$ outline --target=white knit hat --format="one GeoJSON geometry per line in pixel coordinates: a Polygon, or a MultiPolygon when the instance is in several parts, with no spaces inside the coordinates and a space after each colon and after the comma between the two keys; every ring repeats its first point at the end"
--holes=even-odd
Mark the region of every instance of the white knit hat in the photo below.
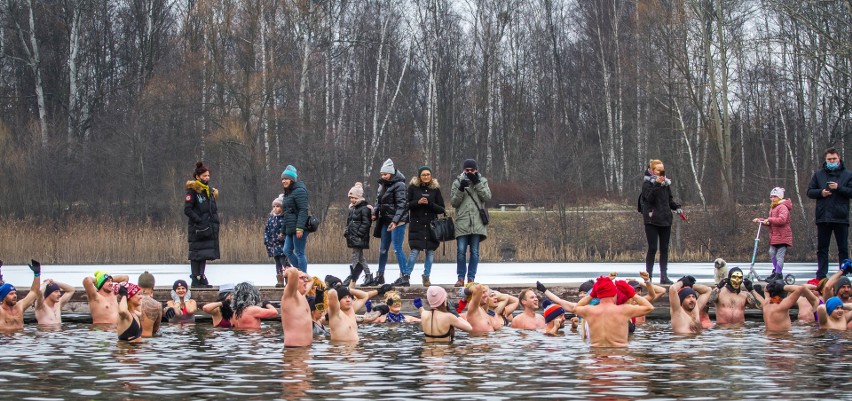
{"type": "Polygon", "coordinates": [[[380,170],[380,173],[395,174],[396,170],[393,162],[389,157],[383,164],[380,170]]]}
{"type": "Polygon", "coordinates": [[[785,190],[784,188],[780,187],[777,187],[773,188],[770,194],[770,196],[776,196],[780,198],[784,198],[785,190]]]}
{"type": "Polygon", "coordinates": [[[355,197],[359,199],[360,200],[364,199],[364,191],[362,183],[358,182],[356,182],[353,187],[349,190],[348,195],[350,197],[355,197]]]}

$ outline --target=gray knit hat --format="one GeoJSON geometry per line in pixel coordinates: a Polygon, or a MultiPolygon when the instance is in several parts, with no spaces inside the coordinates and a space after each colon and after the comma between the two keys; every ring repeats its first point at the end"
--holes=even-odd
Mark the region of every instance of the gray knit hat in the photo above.
{"type": "Polygon", "coordinates": [[[396,170],[393,161],[389,158],[383,163],[381,168],[380,171],[381,174],[387,173],[388,174],[395,174],[396,170]]]}

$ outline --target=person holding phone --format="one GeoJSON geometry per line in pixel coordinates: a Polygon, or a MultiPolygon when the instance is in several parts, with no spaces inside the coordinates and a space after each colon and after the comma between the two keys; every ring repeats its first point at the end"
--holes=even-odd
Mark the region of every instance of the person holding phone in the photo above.
{"type": "Polygon", "coordinates": [[[439,245],[439,240],[432,238],[430,228],[431,224],[440,214],[445,213],[445,205],[438,181],[433,177],[431,168],[427,166],[418,168],[418,175],[411,180],[407,191],[407,198],[409,213],[409,223],[408,242],[410,249],[406,266],[406,271],[401,272],[401,277],[393,285],[402,286],[410,286],[409,279],[420,252],[425,250],[424,271],[421,277],[423,286],[428,288],[431,284],[430,274],[435,252],[439,245]]]}
{"type": "Polygon", "coordinates": [[[809,184],[807,192],[808,197],[816,200],[815,215],[815,223],[817,227],[817,258],[818,266],[816,274],[817,279],[827,278],[828,270],[828,254],[832,233],[835,238],[838,250],[838,262],[849,258],[848,249],[849,201],[852,196],[852,174],[845,167],[838,151],[834,148],[829,148],[824,153],[824,159],[823,168],[814,172],[809,184]]]}
{"type": "Polygon", "coordinates": [[[651,277],[656,254],[658,247],[660,254],[660,284],[672,284],[667,275],[667,266],[670,237],[673,220],[673,209],[678,215],[684,216],[680,205],[674,201],[671,191],[671,180],[667,178],[663,162],[654,158],[649,164],[644,174],[644,179],[640,201],[648,247],[646,255],[646,271],[651,277]]]}

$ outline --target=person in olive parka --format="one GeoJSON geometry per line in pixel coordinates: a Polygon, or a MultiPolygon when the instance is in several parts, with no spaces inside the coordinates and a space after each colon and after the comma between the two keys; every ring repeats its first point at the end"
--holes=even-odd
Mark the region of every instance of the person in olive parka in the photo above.
{"type": "Polygon", "coordinates": [[[188,258],[191,264],[191,288],[211,288],[205,273],[207,260],[215,260],[220,258],[219,237],[219,220],[216,201],[218,197],[218,190],[209,185],[210,171],[200,160],[196,165],[193,175],[194,179],[186,182],[187,192],[185,196],[184,214],[188,215],[188,233],[189,251],[188,258]]]}

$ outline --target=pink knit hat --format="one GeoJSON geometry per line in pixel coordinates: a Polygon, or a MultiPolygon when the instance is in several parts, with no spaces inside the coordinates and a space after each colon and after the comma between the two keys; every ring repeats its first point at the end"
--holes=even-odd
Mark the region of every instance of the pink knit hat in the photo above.
{"type": "Polygon", "coordinates": [[[354,186],[349,190],[348,195],[350,197],[355,197],[359,199],[359,201],[364,199],[364,191],[363,186],[361,182],[356,182],[354,186]]]}
{"type": "Polygon", "coordinates": [[[435,308],[439,307],[445,303],[447,299],[447,293],[445,289],[441,287],[437,286],[431,286],[427,289],[426,296],[430,307],[435,308]]]}

